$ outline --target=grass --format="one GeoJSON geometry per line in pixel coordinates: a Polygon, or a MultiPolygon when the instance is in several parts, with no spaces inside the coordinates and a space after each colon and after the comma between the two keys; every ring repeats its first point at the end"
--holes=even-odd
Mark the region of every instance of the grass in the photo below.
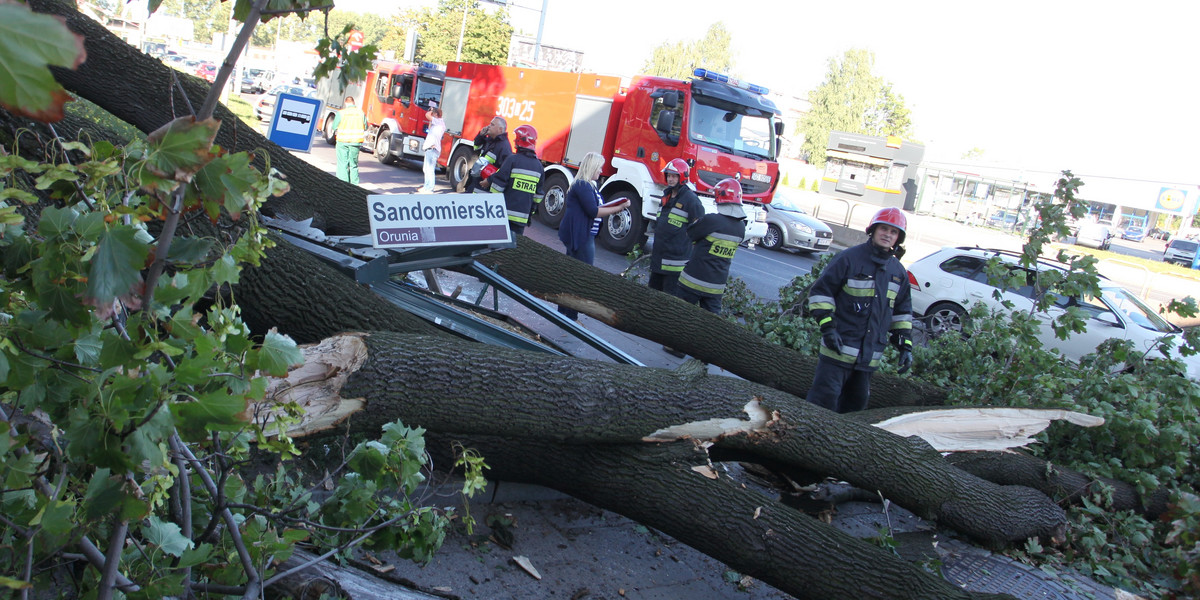
{"type": "Polygon", "coordinates": [[[254,107],[240,96],[235,94],[230,94],[225,106],[247,125],[256,128],[260,125],[256,116],[254,107]]]}

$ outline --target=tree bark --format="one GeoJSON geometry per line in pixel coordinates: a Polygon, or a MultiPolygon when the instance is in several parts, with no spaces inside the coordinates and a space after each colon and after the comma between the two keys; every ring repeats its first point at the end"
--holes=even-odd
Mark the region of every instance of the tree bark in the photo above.
{"type": "Polygon", "coordinates": [[[1113,511],[1133,510],[1153,520],[1168,509],[1169,492],[1159,488],[1144,497],[1132,484],[1109,478],[1094,478],[1022,452],[962,452],[952,454],[947,457],[949,463],[977,476],[1001,485],[1018,485],[1038,490],[1057,502],[1080,505],[1084,499],[1101,492],[1102,487],[1112,488],[1112,504],[1106,508],[1113,511]]]}

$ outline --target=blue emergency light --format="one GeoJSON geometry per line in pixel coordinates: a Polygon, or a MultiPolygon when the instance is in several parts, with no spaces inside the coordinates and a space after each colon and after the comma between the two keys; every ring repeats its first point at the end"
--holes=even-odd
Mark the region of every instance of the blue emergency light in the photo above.
{"type": "Polygon", "coordinates": [[[769,89],[763,86],[753,84],[716,72],[701,68],[695,68],[692,76],[702,79],[726,84],[735,87],[746,90],[752,93],[763,95],[769,94],[769,89]]]}

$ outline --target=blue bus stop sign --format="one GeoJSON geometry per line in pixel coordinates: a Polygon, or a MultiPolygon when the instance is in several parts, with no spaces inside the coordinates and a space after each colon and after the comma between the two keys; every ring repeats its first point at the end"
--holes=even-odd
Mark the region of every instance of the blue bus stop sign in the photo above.
{"type": "Polygon", "coordinates": [[[315,129],[315,122],[322,104],[322,100],[292,94],[280,93],[275,103],[274,112],[268,128],[268,139],[285,148],[306,152],[310,151],[315,129]]]}

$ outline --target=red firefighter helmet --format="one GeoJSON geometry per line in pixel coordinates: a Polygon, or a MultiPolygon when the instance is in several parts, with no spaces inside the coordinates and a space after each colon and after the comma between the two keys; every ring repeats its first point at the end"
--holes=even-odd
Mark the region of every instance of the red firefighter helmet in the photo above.
{"type": "Polygon", "coordinates": [[[713,191],[716,204],[736,204],[740,205],[742,202],[742,188],[738,180],[731,178],[725,178],[720,181],[714,186],[713,191]]]}
{"type": "Polygon", "coordinates": [[[886,207],[876,212],[866,230],[869,237],[872,233],[876,225],[881,223],[893,226],[899,230],[899,234],[897,244],[901,244],[905,241],[906,233],[907,219],[903,212],[899,209],[894,207],[886,207]]]}
{"type": "Polygon", "coordinates": [[[680,158],[675,158],[667,163],[662,170],[663,175],[671,173],[677,174],[682,182],[687,180],[688,175],[690,168],[687,162],[680,158]]]}
{"type": "Polygon", "coordinates": [[[514,131],[515,145],[520,148],[535,149],[538,134],[534,127],[528,124],[517,127],[514,131]]]}

